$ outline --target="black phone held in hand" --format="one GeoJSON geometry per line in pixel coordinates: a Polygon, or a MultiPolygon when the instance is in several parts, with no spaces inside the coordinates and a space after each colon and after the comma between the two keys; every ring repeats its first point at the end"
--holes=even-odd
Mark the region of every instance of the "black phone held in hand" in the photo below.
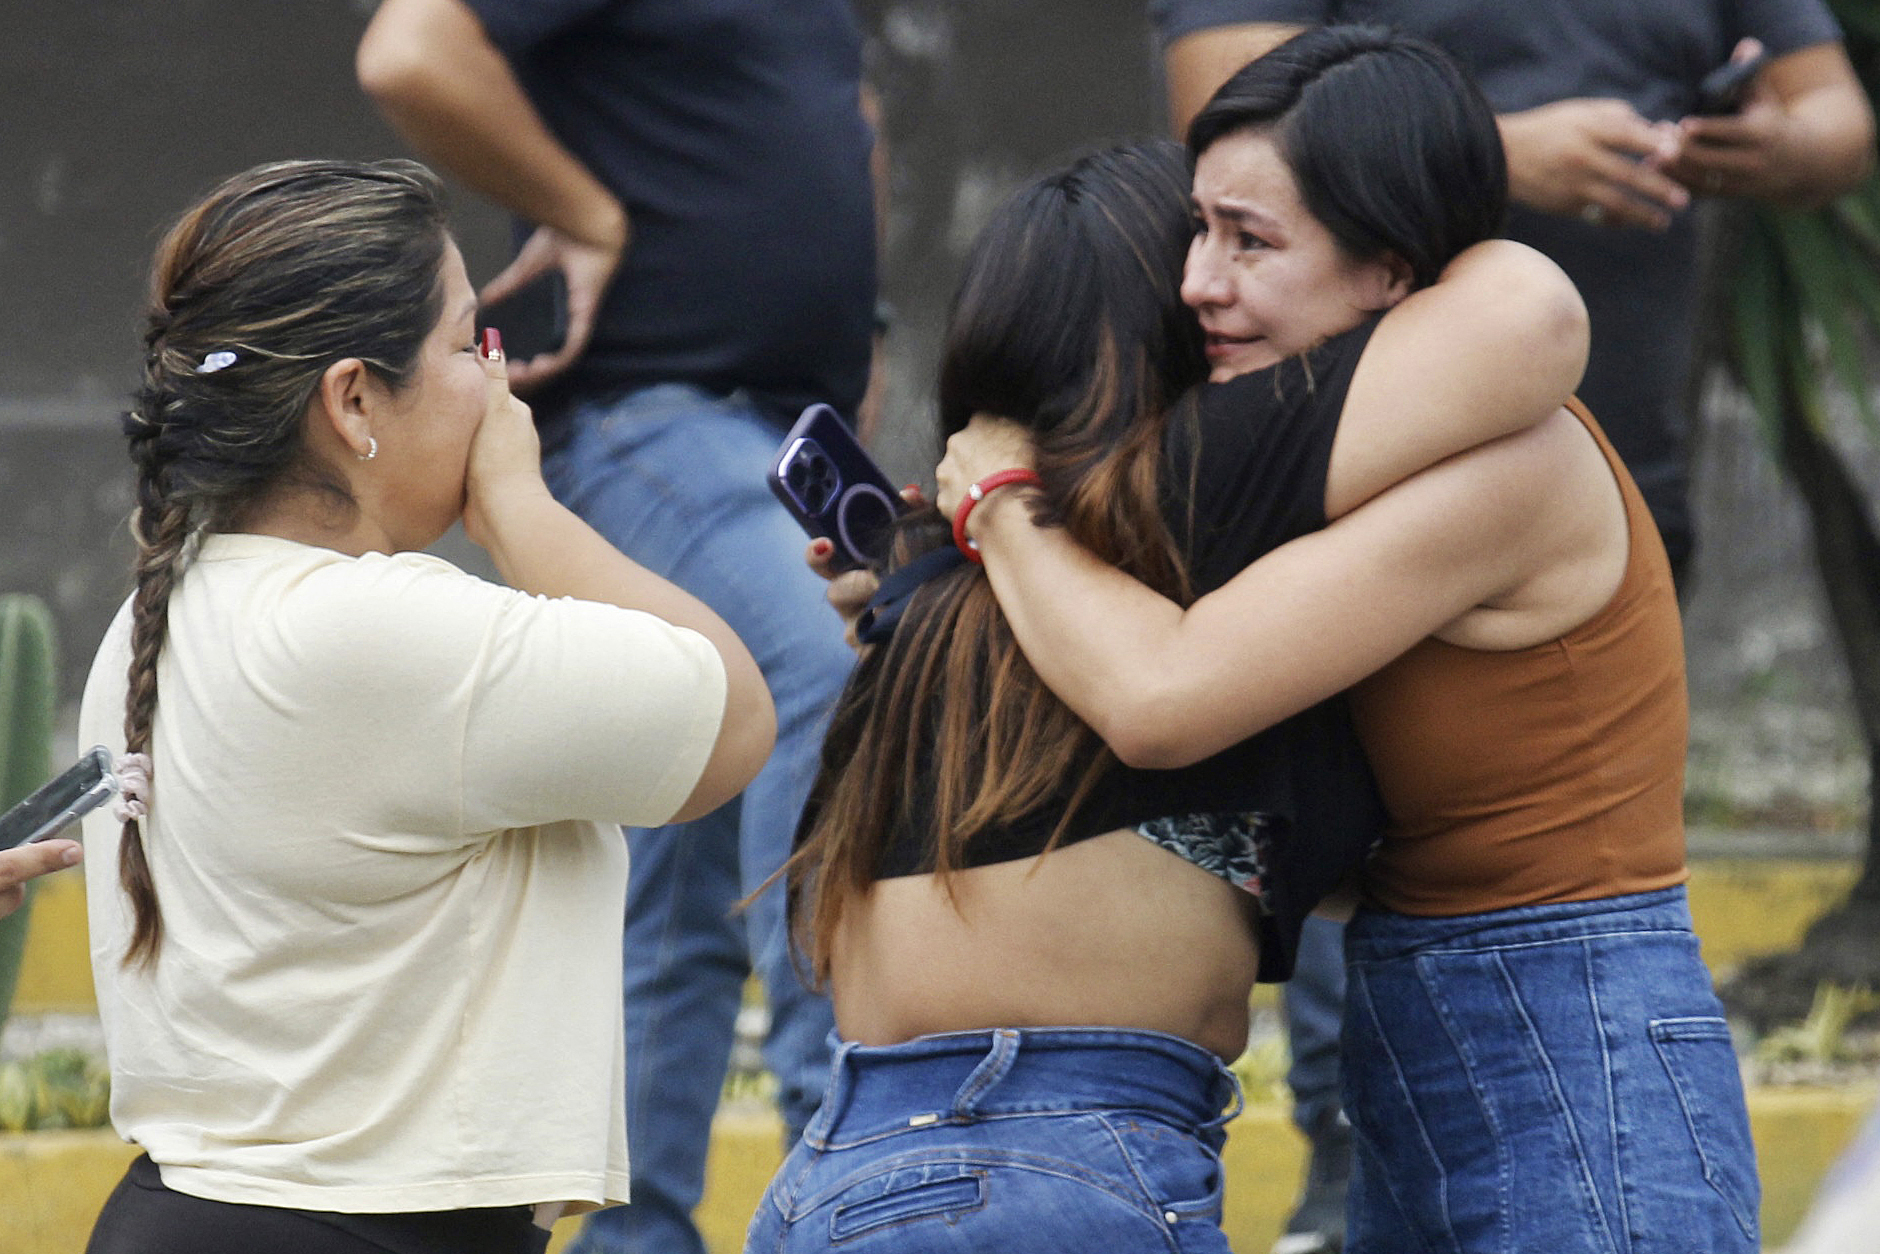
{"type": "Polygon", "coordinates": [[[0,850],[53,837],[71,823],[101,805],[118,791],[119,783],[112,771],[113,757],[107,748],[100,745],[86,752],[79,761],[0,816],[0,850]]]}
{"type": "Polygon", "coordinates": [[[1763,68],[1768,58],[1765,52],[1741,62],[1729,62],[1708,73],[1698,86],[1696,104],[1692,112],[1699,116],[1725,116],[1739,111],[1747,97],[1756,75],[1763,68]]]}
{"type": "Polygon", "coordinates": [[[479,329],[493,326],[500,332],[506,357],[516,362],[525,362],[539,355],[557,351],[567,339],[568,315],[565,277],[559,270],[551,270],[539,276],[500,302],[493,302],[479,309],[477,324],[479,329]]]}
{"type": "Polygon", "coordinates": [[[773,493],[812,538],[827,538],[835,545],[831,567],[841,570],[878,566],[887,556],[893,522],[905,507],[891,481],[874,462],[846,422],[827,404],[814,404],[805,409],[784,440],[766,476],[773,493]]]}

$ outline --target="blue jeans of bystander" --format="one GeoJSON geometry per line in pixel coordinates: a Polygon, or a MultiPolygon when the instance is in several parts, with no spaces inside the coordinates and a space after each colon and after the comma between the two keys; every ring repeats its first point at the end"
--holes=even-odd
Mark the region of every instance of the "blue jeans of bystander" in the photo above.
{"type": "Polygon", "coordinates": [[[1348,988],[1343,1045],[1346,1103],[1358,1141],[1346,1249],[1352,1254],[1595,1254],[1750,1254],[1757,1249],[1759,1188],[1741,1081],[1728,1030],[1699,953],[1682,887],[1655,892],[1446,918],[1420,918],[1362,909],[1347,928],[1348,988]]]}
{"type": "Polygon", "coordinates": [[[1291,1059],[1286,1079],[1293,1098],[1293,1119],[1300,1132],[1313,1139],[1342,1122],[1339,1038],[1345,991],[1343,924],[1313,915],[1304,922],[1293,976],[1280,988],[1291,1059]]]}
{"type": "Polygon", "coordinates": [[[838,620],[824,602],[824,584],[803,563],[806,537],[769,492],[764,475],[783,432],[747,402],[681,385],[659,385],[575,410],[567,437],[544,461],[553,493],[629,556],[701,598],[726,620],[757,659],[777,704],[778,744],[766,766],[740,798],[691,823],[628,833],[631,873],[624,934],[628,1120],[633,1204],[593,1215],[570,1248],[577,1254],[702,1254],[704,1247],[690,1217],[701,1196],[711,1120],[718,1104],[746,974],[755,968],[764,982],[771,1018],[764,1059],[779,1083],[778,1106],[792,1140],[813,1113],[827,1080],[832,1018],[825,998],[805,990],[790,959],[781,888],[764,893],[742,917],[732,913],[734,903],[773,873],[788,855],[801,808],[815,771],[828,710],[853,661],[838,620]]]}
{"type": "Polygon", "coordinates": [[[1339,1042],[1345,991],[1344,925],[1313,915],[1305,920],[1292,977],[1280,989],[1291,1060],[1286,1079],[1293,1098],[1293,1121],[1307,1141],[1308,1155],[1302,1191],[1273,1254],[1315,1254],[1342,1249],[1352,1151],[1350,1127],[1342,1108],[1339,1042]]]}
{"type": "Polygon", "coordinates": [[[836,1248],[855,1254],[1007,1254],[1014,1250],[1136,1252],[1228,1251],[1221,1221],[1224,1124],[1238,1106],[1238,1086],[1216,1057],[1189,1042],[1159,1033],[1105,1028],[1045,1028],[953,1033],[882,1047],[840,1046],[823,1106],[768,1188],[749,1230],[745,1254],[804,1254],[836,1248]]]}

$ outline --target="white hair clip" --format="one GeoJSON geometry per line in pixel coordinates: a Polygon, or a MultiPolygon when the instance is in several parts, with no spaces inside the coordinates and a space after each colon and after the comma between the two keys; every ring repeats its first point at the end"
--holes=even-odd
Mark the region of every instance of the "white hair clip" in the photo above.
{"type": "Polygon", "coordinates": [[[235,352],[227,350],[220,350],[207,354],[195,372],[201,374],[207,374],[216,372],[235,364],[238,358],[235,352]]]}

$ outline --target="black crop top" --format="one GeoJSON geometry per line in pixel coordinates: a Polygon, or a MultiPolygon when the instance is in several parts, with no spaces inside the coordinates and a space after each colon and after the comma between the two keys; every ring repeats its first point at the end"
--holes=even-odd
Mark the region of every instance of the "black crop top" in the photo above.
{"type": "MultiPolygon", "coordinates": [[[[1362,860],[1383,829],[1384,810],[1342,696],[1319,704],[1185,769],[1154,771],[1117,766],[1104,774],[1072,817],[1061,844],[1171,816],[1192,816],[1205,822],[1258,819],[1264,855],[1260,887],[1260,980],[1283,980],[1290,975],[1305,915],[1362,860]]],[[[1377,321],[1373,319],[1296,359],[1202,390],[1191,422],[1172,421],[1163,464],[1163,511],[1173,534],[1185,544],[1196,595],[1213,591],[1279,544],[1325,526],[1324,497],[1331,447],[1352,373],[1377,321]]],[[[964,847],[962,865],[972,867],[1033,856],[1045,850],[1069,803],[1068,794],[1008,825],[979,832],[964,847]]],[[[910,807],[885,846],[877,875],[886,878],[932,872],[932,836],[910,807]]]]}

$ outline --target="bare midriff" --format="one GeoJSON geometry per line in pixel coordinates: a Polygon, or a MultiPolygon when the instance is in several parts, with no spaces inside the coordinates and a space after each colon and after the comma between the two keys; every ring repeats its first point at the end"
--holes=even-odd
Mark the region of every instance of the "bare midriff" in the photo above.
{"type": "Polygon", "coordinates": [[[948,885],[934,874],[883,879],[847,911],[836,943],[831,975],[838,1030],[845,1039],[876,1045],[899,1043],[921,1035],[1004,1027],[1105,1026],[1158,1031],[1190,1040],[1229,1060],[1243,1051],[1249,1028],[1248,999],[1257,971],[1258,947],[1250,920],[1254,899],[1229,883],[1124,829],[1029,858],[957,871],[948,885]]]}

